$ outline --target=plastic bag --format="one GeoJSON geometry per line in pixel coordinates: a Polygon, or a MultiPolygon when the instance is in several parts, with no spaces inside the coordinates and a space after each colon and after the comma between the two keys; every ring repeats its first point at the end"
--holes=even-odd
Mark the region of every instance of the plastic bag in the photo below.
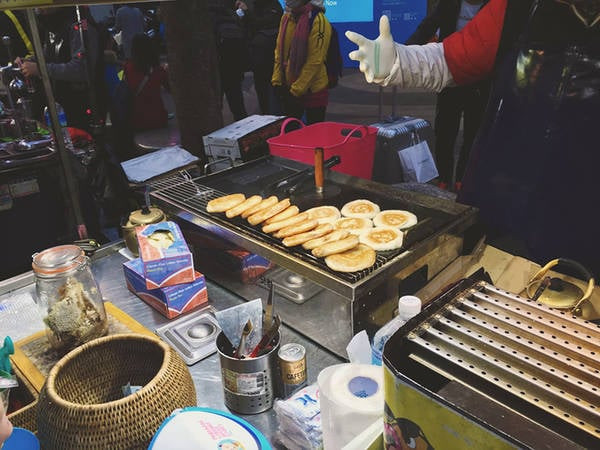
{"type": "Polygon", "coordinates": [[[287,448],[291,450],[303,450],[307,449],[316,450],[322,448],[322,429],[319,398],[318,385],[315,383],[304,388],[293,394],[289,399],[276,401],[274,408],[278,419],[279,425],[278,440],[287,448]]]}
{"type": "Polygon", "coordinates": [[[403,171],[403,180],[409,182],[414,182],[425,183],[439,176],[438,171],[432,154],[426,141],[419,142],[419,136],[413,131],[413,139],[414,145],[398,151],[398,154],[403,171]]]}

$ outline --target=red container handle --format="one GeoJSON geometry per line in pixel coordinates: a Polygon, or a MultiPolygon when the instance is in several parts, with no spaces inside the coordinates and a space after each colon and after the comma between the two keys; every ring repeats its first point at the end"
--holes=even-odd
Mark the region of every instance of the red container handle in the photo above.
{"type": "Polygon", "coordinates": [[[291,117],[284,120],[281,126],[281,130],[279,136],[286,134],[286,128],[288,124],[294,122],[298,122],[300,125],[300,129],[304,127],[304,123],[300,120],[296,118],[291,117]]]}
{"type": "Polygon", "coordinates": [[[367,131],[359,138],[363,138],[368,135],[368,127],[364,125],[359,125],[361,126],[357,126],[350,131],[346,136],[342,144],[346,144],[350,137],[357,131],[362,128],[363,128],[367,131]]]}

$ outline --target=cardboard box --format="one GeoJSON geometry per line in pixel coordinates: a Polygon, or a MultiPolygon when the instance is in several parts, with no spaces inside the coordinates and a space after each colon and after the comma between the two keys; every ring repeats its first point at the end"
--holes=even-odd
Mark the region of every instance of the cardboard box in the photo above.
{"type": "Polygon", "coordinates": [[[195,274],[192,255],[178,225],[173,222],[162,222],[160,223],[147,225],[136,228],[136,232],[145,281],[147,289],[152,289],[195,281],[195,274]]]}
{"type": "Polygon", "coordinates": [[[279,135],[281,131],[281,126],[286,117],[281,116],[261,115],[253,115],[233,123],[208,135],[203,137],[203,141],[207,157],[217,158],[228,157],[234,160],[248,161],[269,154],[269,147],[266,139],[279,135]]]}
{"type": "Polygon", "coordinates": [[[169,318],[173,318],[179,315],[187,312],[207,302],[208,298],[206,283],[204,275],[198,272],[195,273],[196,277],[194,282],[164,287],[157,289],[148,289],[146,286],[146,281],[143,274],[143,264],[140,258],[123,263],[123,267],[128,289],[145,302],[169,318]]]}

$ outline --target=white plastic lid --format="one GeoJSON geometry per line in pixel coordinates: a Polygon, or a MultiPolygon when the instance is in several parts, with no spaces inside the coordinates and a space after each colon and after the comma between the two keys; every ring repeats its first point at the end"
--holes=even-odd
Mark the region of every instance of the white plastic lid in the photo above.
{"type": "Polygon", "coordinates": [[[422,305],[421,301],[418,297],[414,296],[402,296],[398,301],[398,310],[399,308],[398,316],[407,321],[418,314],[421,310],[422,305]]]}

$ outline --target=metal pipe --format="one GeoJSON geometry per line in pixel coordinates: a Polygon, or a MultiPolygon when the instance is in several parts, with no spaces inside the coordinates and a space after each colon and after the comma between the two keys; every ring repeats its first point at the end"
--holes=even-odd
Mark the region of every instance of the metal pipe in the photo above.
{"type": "Polygon", "coordinates": [[[33,44],[40,77],[42,81],[46,96],[51,123],[55,136],[55,145],[57,146],[60,157],[61,164],[68,192],[68,196],[67,200],[70,204],[75,220],[79,237],[82,239],[87,237],[87,232],[80,206],[78,189],[75,183],[75,176],[72,170],[68,152],[62,134],[62,128],[59,121],[55,100],[46,64],[42,43],[40,37],[36,18],[33,9],[27,8],[26,12],[33,40],[33,44]]]}

